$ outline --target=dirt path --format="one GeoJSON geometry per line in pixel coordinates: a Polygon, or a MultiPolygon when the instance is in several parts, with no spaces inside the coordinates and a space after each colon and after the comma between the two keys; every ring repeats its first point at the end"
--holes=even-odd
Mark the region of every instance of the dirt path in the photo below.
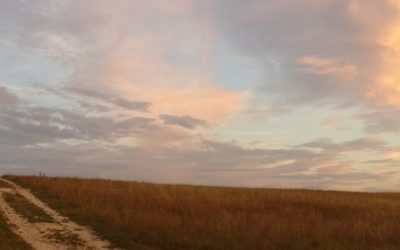
{"type": "Polygon", "coordinates": [[[49,207],[37,198],[29,191],[20,187],[14,183],[0,177],[0,180],[10,184],[14,188],[0,188],[0,209],[8,221],[12,225],[11,229],[35,249],[42,250],[51,250],[55,249],[59,250],[82,249],[92,249],[96,250],[111,249],[109,243],[98,238],[91,229],[81,226],[62,216],[57,212],[49,207]],[[4,193],[20,194],[32,203],[43,210],[53,219],[54,223],[30,223],[24,218],[14,211],[5,200],[3,196],[4,193]]]}

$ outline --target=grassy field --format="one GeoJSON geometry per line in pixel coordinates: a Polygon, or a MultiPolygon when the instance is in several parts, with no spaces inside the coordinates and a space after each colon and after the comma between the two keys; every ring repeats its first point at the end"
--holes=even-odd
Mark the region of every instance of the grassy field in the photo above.
{"type": "Polygon", "coordinates": [[[400,194],[336,192],[326,191],[206,187],[177,185],[161,185],[144,183],[86,179],[8,176],[7,178],[29,188],[38,196],[51,206],[80,223],[90,225],[101,235],[120,247],[127,249],[142,249],[146,247],[158,249],[400,249],[400,194]]]}

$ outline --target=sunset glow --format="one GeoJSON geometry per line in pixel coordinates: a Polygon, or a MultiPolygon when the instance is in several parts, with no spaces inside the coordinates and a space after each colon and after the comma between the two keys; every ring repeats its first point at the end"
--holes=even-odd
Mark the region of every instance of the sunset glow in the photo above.
{"type": "Polygon", "coordinates": [[[16,173],[98,177],[173,183],[268,187],[289,187],[356,190],[400,190],[400,0],[271,0],[267,1],[195,0],[155,0],[147,1],[125,0],[97,0],[95,5],[90,0],[34,0],[30,1],[2,0],[0,4],[0,145],[1,173],[16,173]]]}

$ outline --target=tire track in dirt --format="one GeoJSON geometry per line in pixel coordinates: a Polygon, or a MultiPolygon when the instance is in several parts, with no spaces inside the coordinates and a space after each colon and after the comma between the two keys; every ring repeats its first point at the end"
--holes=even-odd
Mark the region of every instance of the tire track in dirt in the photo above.
{"type": "Polygon", "coordinates": [[[55,249],[60,250],[82,249],[87,250],[91,249],[96,250],[116,249],[111,247],[110,243],[97,237],[92,230],[87,227],[79,225],[67,218],[61,215],[56,211],[50,208],[36,197],[28,190],[24,189],[10,181],[0,177],[0,181],[6,182],[12,186],[12,188],[0,188],[0,209],[9,223],[12,230],[35,249],[42,250],[51,250],[55,249]],[[4,193],[19,194],[45,212],[53,219],[54,223],[31,223],[16,212],[14,210],[5,200],[3,196],[4,193]],[[72,240],[75,243],[68,242],[72,240]]]}

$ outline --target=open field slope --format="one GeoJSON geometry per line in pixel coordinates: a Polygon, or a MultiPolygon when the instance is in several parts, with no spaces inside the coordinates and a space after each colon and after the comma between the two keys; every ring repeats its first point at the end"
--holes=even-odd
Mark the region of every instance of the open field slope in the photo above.
{"type": "Polygon", "coordinates": [[[99,234],[124,249],[143,249],[147,247],[157,249],[400,249],[400,194],[380,193],[362,193],[323,191],[231,188],[149,184],[145,183],[88,179],[8,176],[7,178],[29,189],[53,208],[79,223],[92,226],[99,234]]]}
{"type": "Polygon", "coordinates": [[[111,249],[111,245],[107,242],[98,238],[90,228],[81,226],[60,215],[54,210],[49,207],[30,192],[7,180],[0,178],[1,187],[0,188],[0,249],[24,250],[25,249],[51,250],[55,249],[60,250],[83,249],[81,250],[92,249],[111,249]]]}

